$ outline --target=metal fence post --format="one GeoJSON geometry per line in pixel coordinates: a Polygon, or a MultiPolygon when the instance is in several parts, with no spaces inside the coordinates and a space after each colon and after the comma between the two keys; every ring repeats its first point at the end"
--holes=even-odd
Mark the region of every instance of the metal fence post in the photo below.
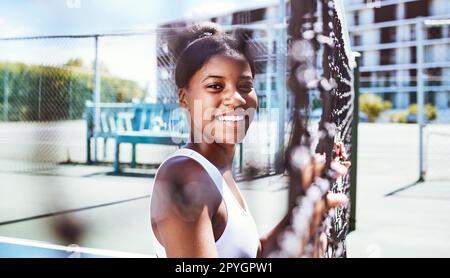
{"type": "Polygon", "coordinates": [[[355,66],[353,70],[354,79],[353,82],[354,90],[353,109],[352,130],[351,139],[352,137],[351,148],[351,164],[350,187],[350,211],[349,232],[354,231],[356,227],[356,204],[357,182],[357,165],[358,137],[359,111],[359,104],[360,74],[359,70],[361,58],[359,52],[352,52],[355,60],[355,66]]]}
{"type": "Polygon", "coordinates": [[[285,4],[285,0],[279,0],[278,21],[281,25],[278,31],[277,41],[276,48],[278,56],[277,62],[276,73],[276,82],[278,106],[278,121],[277,144],[277,151],[275,161],[275,173],[283,173],[284,171],[283,157],[284,157],[284,141],[285,136],[286,102],[287,98],[286,93],[286,51],[287,53],[286,44],[286,37],[285,16],[286,8],[285,4]]]}
{"type": "Polygon", "coordinates": [[[41,110],[42,94],[42,72],[41,72],[39,77],[38,94],[38,119],[40,122],[41,118],[41,110]]]}
{"type": "Polygon", "coordinates": [[[420,182],[425,180],[424,154],[423,143],[423,129],[425,125],[424,108],[425,102],[424,81],[423,79],[424,47],[423,43],[424,39],[424,24],[422,20],[419,20],[416,24],[416,39],[417,49],[416,53],[417,69],[417,81],[416,79],[417,87],[417,121],[419,128],[419,177],[418,181],[420,182]]]}
{"type": "Polygon", "coordinates": [[[98,47],[98,41],[99,37],[97,34],[95,37],[95,55],[94,78],[94,82],[95,82],[93,98],[94,106],[94,161],[97,162],[98,160],[97,154],[98,152],[98,134],[100,130],[100,74],[99,66],[98,47]]]}
{"type": "MultiPolygon", "coordinates": [[[[267,129],[268,134],[267,138],[272,137],[272,106],[272,82],[273,64],[271,58],[273,54],[273,30],[268,25],[267,32],[267,54],[266,75],[265,86],[266,86],[265,90],[266,100],[266,120],[268,128],[267,129]]],[[[270,175],[270,170],[272,163],[272,155],[271,151],[272,147],[272,143],[269,138],[267,141],[267,153],[269,154],[267,157],[267,164],[266,173],[270,175]]]]}
{"type": "Polygon", "coordinates": [[[9,76],[6,66],[4,69],[4,82],[3,86],[4,86],[3,105],[3,117],[4,121],[8,121],[9,97],[9,76]]]}

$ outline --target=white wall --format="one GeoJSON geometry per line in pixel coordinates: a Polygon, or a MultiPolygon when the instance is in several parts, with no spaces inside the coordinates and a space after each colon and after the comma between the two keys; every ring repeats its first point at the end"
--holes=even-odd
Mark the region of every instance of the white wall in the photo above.
{"type": "Polygon", "coordinates": [[[352,26],[355,25],[354,20],[354,12],[346,12],[345,14],[346,18],[345,19],[346,21],[348,26],[352,26]]]}
{"type": "Polygon", "coordinates": [[[448,0],[431,0],[430,5],[430,15],[439,15],[446,14],[450,13],[450,1],[448,0]]]}
{"type": "Polygon", "coordinates": [[[402,26],[397,26],[396,41],[400,42],[409,41],[411,40],[410,31],[410,25],[400,25],[402,26]]]}
{"type": "Polygon", "coordinates": [[[401,64],[410,63],[411,59],[410,55],[410,51],[409,48],[400,48],[396,49],[396,62],[397,64],[401,64]]]}
{"type": "Polygon", "coordinates": [[[372,30],[364,30],[362,34],[361,35],[361,43],[364,45],[369,45],[378,44],[380,40],[380,35],[379,33],[380,31],[376,29],[372,30]]]}
{"type": "Polygon", "coordinates": [[[359,20],[361,25],[363,24],[367,24],[375,22],[374,21],[374,9],[363,9],[365,10],[360,10],[359,15],[359,20]]]}
{"type": "Polygon", "coordinates": [[[370,66],[377,65],[379,62],[379,51],[364,51],[363,58],[363,62],[364,66],[370,66]]]}
{"type": "Polygon", "coordinates": [[[446,61],[450,61],[450,46],[449,44],[445,45],[446,44],[442,44],[438,45],[434,45],[430,47],[431,55],[431,61],[435,62],[446,61]]]}
{"type": "Polygon", "coordinates": [[[396,19],[403,19],[405,16],[405,4],[403,3],[399,3],[398,5],[397,3],[396,12],[396,19]]]}

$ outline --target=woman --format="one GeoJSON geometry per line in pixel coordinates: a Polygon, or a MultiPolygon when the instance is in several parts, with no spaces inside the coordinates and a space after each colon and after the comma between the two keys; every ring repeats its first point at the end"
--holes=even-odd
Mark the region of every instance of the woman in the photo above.
{"type": "MultiPolygon", "coordinates": [[[[206,23],[191,26],[182,32],[173,49],[177,58],[175,70],[175,81],[179,91],[179,103],[189,114],[191,129],[190,142],[162,163],[156,174],[151,203],[151,221],[155,247],[158,257],[259,257],[267,254],[274,248],[276,239],[288,222],[289,214],[267,235],[260,239],[251,213],[232,176],[232,164],[236,143],[242,141],[248,129],[257,105],[257,96],[253,86],[254,70],[253,61],[243,38],[236,38],[222,32],[217,25],[206,23]]],[[[309,186],[315,176],[323,166],[323,162],[316,159],[305,167],[303,184],[309,186]]],[[[310,230],[315,231],[326,208],[325,200],[317,206],[310,230]]],[[[338,194],[328,194],[328,208],[344,204],[346,197],[338,194]]],[[[338,167],[343,174],[346,172],[338,167]]]]}

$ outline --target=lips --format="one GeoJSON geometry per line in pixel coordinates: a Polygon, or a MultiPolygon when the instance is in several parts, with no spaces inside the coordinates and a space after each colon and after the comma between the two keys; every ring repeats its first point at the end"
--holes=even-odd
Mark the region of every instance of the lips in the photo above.
{"type": "Polygon", "coordinates": [[[221,116],[216,116],[216,119],[220,121],[233,122],[243,121],[244,120],[244,116],[240,115],[219,115],[221,116]]]}
{"type": "Polygon", "coordinates": [[[240,115],[235,112],[236,111],[229,111],[215,115],[215,118],[220,121],[225,122],[237,122],[242,121],[245,119],[244,115],[240,115]]]}

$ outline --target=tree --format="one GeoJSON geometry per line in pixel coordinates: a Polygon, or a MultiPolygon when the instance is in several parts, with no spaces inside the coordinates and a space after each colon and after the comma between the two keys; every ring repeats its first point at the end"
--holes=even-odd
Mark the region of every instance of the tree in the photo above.
{"type": "Polygon", "coordinates": [[[84,66],[83,62],[81,58],[75,58],[68,60],[64,65],[64,66],[69,67],[74,67],[83,68],[84,66]]]}
{"type": "Polygon", "coordinates": [[[363,112],[368,116],[369,122],[375,122],[380,114],[382,112],[392,107],[392,103],[388,101],[383,101],[382,98],[373,94],[367,94],[369,93],[365,94],[362,94],[359,99],[360,104],[359,108],[361,112],[363,112]]]}

